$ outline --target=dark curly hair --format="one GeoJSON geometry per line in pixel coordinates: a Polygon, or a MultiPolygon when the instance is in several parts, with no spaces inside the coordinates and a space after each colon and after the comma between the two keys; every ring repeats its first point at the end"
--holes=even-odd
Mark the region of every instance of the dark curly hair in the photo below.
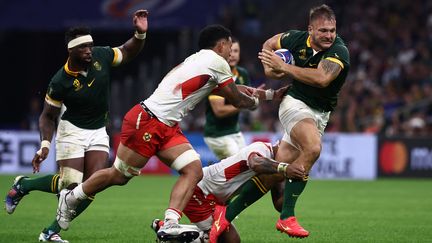
{"type": "Polygon", "coordinates": [[[66,47],[71,40],[76,38],[78,36],[88,35],[92,33],[91,32],[89,28],[85,26],[81,26],[77,27],[72,27],[67,30],[65,34],[65,41],[66,47]]]}

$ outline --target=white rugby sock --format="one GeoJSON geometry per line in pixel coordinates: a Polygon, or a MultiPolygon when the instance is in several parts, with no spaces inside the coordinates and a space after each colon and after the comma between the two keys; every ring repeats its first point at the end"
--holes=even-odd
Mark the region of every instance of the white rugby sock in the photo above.
{"type": "Polygon", "coordinates": [[[168,208],[165,212],[165,218],[164,222],[167,223],[178,223],[182,213],[179,211],[173,208],[168,208]]]}
{"type": "Polygon", "coordinates": [[[80,201],[88,198],[88,196],[84,193],[82,185],[82,183],[80,184],[73,189],[71,195],[73,195],[75,199],[80,200],[80,201]]]}

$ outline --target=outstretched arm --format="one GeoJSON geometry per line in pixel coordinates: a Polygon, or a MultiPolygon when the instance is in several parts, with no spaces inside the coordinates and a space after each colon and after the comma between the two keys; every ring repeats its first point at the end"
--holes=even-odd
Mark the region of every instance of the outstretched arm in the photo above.
{"type": "Polygon", "coordinates": [[[251,110],[256,109],[259,103],[259,102],[258,98],[253,96],[249,96],[239,91],[236,84],[232,81],[231,83],[221,88],[218,93],[224,97],[234,106],[240,109],[242,108],[251,109],[251,110]]]}
{"type": "Polygon", "coordinates": [[[135,28],[135,32],[134,36],[127,41],[121,46],[117,47],[122,51],[123,59],[122,63],[126,63],[130,61],[137,56],[142,49],[145,43],[146,33],[148,29],[148,20],[147,22],[148,10],[139,10],[134,13],[133,22],[135,28]]]}

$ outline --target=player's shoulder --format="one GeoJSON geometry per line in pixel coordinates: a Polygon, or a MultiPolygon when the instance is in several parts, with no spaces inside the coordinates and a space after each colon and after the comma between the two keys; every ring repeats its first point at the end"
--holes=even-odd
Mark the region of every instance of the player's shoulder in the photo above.
{"type": "Polygon", "coordinates": [[[92,50],[92,55],[98,57],[102,57],[106,56],[111,57],[112,54],[113,56],[114,51],[112,47],[108,46],[94,46],[92,50]]]}
{"type": "Polygon", "coordinates": [[[283,39],[292,39],[307,38],[309,32],[300,30],[292,29],[294,30],[288,30],[282,33],[280,38],[283,39]]]}
{"type": "Polygon", "coordinates": [[[271,145],[272,144],[261,141],[257,141],[252,143],[248,146],[250,150],[258,151],[263,150],[269,150],[271,147],[271,145]]]}
{"type": "Polygon", "coordinates": [[[200,55],[198,61],[201,63],[205,63],[209,69],[214,70],[218,72],[229,72],[230,74],[230,68],[228,62],[221,56],[212,50],[206,49],[199,51],[200,55]]]}
{"type": "Polygon", "coordinates": [[[326,56],[329,57],[334,57],[342,60],[348,63],[350,58],[349,55],[349,51],[347,46],[344,42],[341,37],[337,36],[334,43],[329,49],[327,52],[326,56]]]}
{"type": "Polygon", "coordinates": [[[280,43],[280,47],[292,50],[299,46],[304,46],[308,37],[309,36],[307,31],[295,30],[290,30],[283,33],[282,34],[279,41],[280,43]]]}
{"type": "Polygon", "coordinates": [[[65,65],[56,72],[51,79],[51,83],[54,84],[60,84],[65,83],[74,78],[73,76],[69,75],[65,69],[65,65]]]}
{"type": "Polygon", "coordinates": [[[349,51],[347,46],[341,37],[338,35],[335,40],[333,45],[331,46],[330,50],[339,50],[346,51],[348,53],[349,51]]]}

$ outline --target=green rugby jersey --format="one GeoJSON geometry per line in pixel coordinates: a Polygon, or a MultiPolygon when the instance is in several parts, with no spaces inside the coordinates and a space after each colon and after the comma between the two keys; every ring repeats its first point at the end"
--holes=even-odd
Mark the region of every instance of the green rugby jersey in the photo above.
{"type": "Polygon", "coordinates": [[[294,58],[295,65],[300,67],[317,68],[319,62],[323,59],[329,60],[339,64],[342,68],[340,73],[326,88],[319,88],[308,85],[294,79],[292,86],[287,93],[293,97],[302,101],[312,108],[322,111],[332,111],[336,106],[339,92],[346,79],[350,67],[349,54],[348,49],[342,39],[338,35],[336,38],[332,46],[326,50],[318,52],[314,55],[314,51],[310,44],[309,35],[307,31],[290,30],[282,34],[282,35],[279,41],[280,48],[284,48],[290,50],[294,58]]]}
{"type": "Polygon", "coordinates": [[[46,102],[59,108],[63,103],[67,108],[61,118],[70,122],[76,126],[85,129],[97,129],[105,126],[108,118],[109,103],[110,95],[110,81],[111,83],[110,73],[111,67],[119,64],[119,54],[120,50],[118,48],[104,47],[93,47],[92,54],[92,63],[86,73],[80,72],[73,72],[68,67],[68,62],[54,75],[49,84],[47,93],[45,98],[46,102]]]}
{"type": "MultiPolygon", "coordinates": [[[[228,116],[221,118],[216,117],[210,104],[209,99],[219,99],[222,97],[215,95],[210,95],[206,103],[206,122],[204,128],[204,137],[218,137],[236,133],[240,132],[239,119],[239,113],[234,114],[230,116],[228,116]]],[[[244,85],[249,86],[250,84],[250,80],[249,75],[246,69],[241,67],[237,66],[231,70],[236,84],[244,85]]]]}

